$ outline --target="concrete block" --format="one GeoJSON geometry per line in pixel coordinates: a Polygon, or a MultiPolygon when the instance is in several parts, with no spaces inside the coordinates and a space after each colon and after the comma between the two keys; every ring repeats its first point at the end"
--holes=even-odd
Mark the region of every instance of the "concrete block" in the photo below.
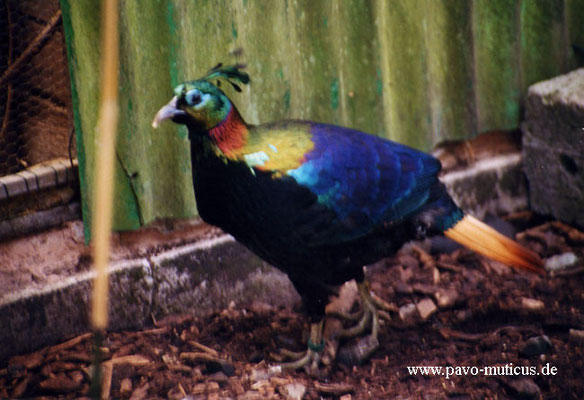
{"type": "Polygon", "coordinates": [[[301,300],[286,275],[265,263],[230,236],[223,236],[215,239],[204,240],[188,246],[171,250],[151,258],[156,285],[153,302],[153,316],[158,317],[174,313],[188,313],[200,316],[208,314],[210,310],[220,310],[225,308],[233,301],[237,307],[245,308],[257,301],[279,306],[290,306],[301,300]]]}
{"type": "Polygon", "coordinates": [[[531,208],[540,213],[554,217],[568,223],[584,227],[584,69],[579,69],[570,73],[530,86],[526,102],[526,121],[522,124],[524,169],[529,183],[531,208]]]}
{"type": "MultiPolygon", "coordinates": [[[[153,318],[160,319],[170,314],[190,314],[201,317],[226,308],[233,302],[237,308],[247,308],[257,302],[290,307],[298,303],[300,298],[286,275],[265,263],[227,234],[210,239],[204,239],[144,258],[125,259],[110,263],[109,268],[109,315],[108,330],[139,329],[151,324],[153,318]]],[[[12,355],[26,353],[41,347],[90,330],[89,312],[91,287],[95,274],[93,270],[71,274],[72,267],[61,280],[46,285],[39,289],[23,289],[0,296],[0,365],[12,355]]]]}
{"type": "Polygon", "coordinates": [[[34,168],[34,166],[28,170],[36,176],[38,183],[40,189],[49,188],[57,186],[57,175],[54,169],[47,165],[42,165],[34,168]]]}
{"type": "MultiPolygon", "coordinates": [[[[91,287],[95,274],[91,271],[74,275],[39,290],[24,290],[2,298],[0,308],[0,363],[13,355],[33,351],[42,346],[51,344],[64,339],[64,336],[72,336],[89,331],[91,327],[89,319],[91,287]]],[[[109,329],[114,330],[143,328],[151,308],[153,286],[150,266],[145,258],[114,263],[109,268],[110,281],[109,310],[109,329]]]]}
{"type": "Polygon", "coordinates": [[[51,164],[51,166],[54,170],[56,175],[57,184],[65,184],[69,182],[72,174],[69,172],[70,168],[70,164],[69,166],[65,161],[60,160],[59,161],[51,164]]]}
{"type": "Polygon", "coordinates": [[[57,159],[46,163],[38,164],[16,174],[0,177],[0,201],[44,189],[52,188],[57,186],[76,183],[78,179],[78,161],[73,159],[73,163],[66,159],[57,159]]]}
{"type": "Polygon", "coordinates": [[[9,175],[1,178],[0,181],[5,189],[6,198],[10,198],[27,193],[28,191],[26,180],[20,175],[9,175]]]}
{"type": "Polygon", "coordinates": [[[26,183],[27,189],[28,192],[35,191],[39,189],[38,181],[37,180],[36,176],[32,172],[25,170],[18,173],[21,177],[23,177],[26,183]]]}
{"type": "Polygon", "coordinates": [[[14,218],[6,220],[0,220],[0,241],[6,240],[61,225],[65,222],[72,221],[80,218],[81,214],[81,208],[79,203],[75,202],[66,205],[54,207],[47,210],[38,211],[34,213],[27,214],[14,218]]]}
{"type": "Polygon", "coordinates": [[[520,153],[511,153],[481,160],[462,170],[447,173],[440,178],[457,205],[467,212],[480,219],[484,219],[487,214],[500,215],[518,211],[527,208],[527,189],[525,177],[521,168],[522,160],[520,153]]]}

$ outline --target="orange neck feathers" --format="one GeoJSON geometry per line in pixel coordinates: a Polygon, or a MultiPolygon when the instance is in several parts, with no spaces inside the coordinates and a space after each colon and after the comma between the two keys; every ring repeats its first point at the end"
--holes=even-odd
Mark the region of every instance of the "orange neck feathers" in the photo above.
{"type": "Polygon", "coordinates": [[[235,107],[232,106],[225,120],[209,131],[209,135],[214,142],[225,155],[229,156],[236,150],[244,146],[249,132],[246,124],[235,107]]]}

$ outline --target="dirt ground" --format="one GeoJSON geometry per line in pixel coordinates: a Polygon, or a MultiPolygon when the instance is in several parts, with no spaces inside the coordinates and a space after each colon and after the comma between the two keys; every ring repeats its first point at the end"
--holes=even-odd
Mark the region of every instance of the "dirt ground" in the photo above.
{"type": "MultiPolygon", "coordinates": [[[[431,255],[429,243],[407,246],[396,255],[366,269],[373,291],[391,304],[395,311],[389,312],[390,320],[383,320],[378,348],[369,359],[358,366],[347,366],[337,362],[322,371],[322,376],[311,376],[303,371],[276,372],[271,368],[275,363],[271,355],[281,348],[300,350],[305,346],[308,321],[300,310],[276,309],[267,304],[255,304],[246,310],[231,308],[204,318],[173,316],[154,322],[150,329],[139,332],[110,332],[103,339],[103,390],[114,398],[151,399],[256,399],[265,398],[288,399],[390,399],[424,398],[473,399],[477,398],[582,399],[584,394],[584,233],[560,223],[538,221],[528,214],[509,217],[519,229],[518,240],[546,258],[564,254],[555,266],[548,259],[548,266],[555,269],[544,276],[515,272],[497,262],[490,262],[464,249],[431,255]],[[413,375],[407,366],[439,366],[451,376],[413,375]],[[570,262],[571,255],[565,253],[573,253],[578,261],[570,262]]],[[[0,398],[79,398],[89,394],[92,337],[89,333],[55,346],[44,348],[32,354],[13,357],[7,365],[0,365],[0,398]]]]}

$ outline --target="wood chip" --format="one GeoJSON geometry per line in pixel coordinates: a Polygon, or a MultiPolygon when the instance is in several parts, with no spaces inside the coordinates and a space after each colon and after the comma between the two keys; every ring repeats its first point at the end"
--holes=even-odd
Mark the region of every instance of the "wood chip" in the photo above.
{"type": "Polygon", "coordinates": [[[82,384],[75,381],[63,374],[56,375],[58,376],[41,381],[39,385],[41,389],[55,393],[67,393],[79,390],[82,384]]]}
{"type": "Polygon", "coordinates": [[[437,308],[435,304],[431,299],[427,298],[421,300],[421,301],[417,303],[416,307],[420,316],[423,320],[427,319],[437,311],[437,308]]]}
{"type": "Polygon", "coordinates": [[[188,343],[192,346],[197,348],[198,349],[210,354],[215,357],[218,357],[219,355],[217,351],[200,343],[193,340],[189,340],[188,343]]]}
{"type": "Polygon", "coordinates": [[[154,325],[159,328],[172,326],[173,325],[179,325],[185,323],[194,319],[193,315],[187,314],[181,315],[170,315],[160,320],[154,321],[154,325]]]}
{"type": "Polygon", "coordinates": [[[44,355],[40,352],[37,352],[26,355],[12,357],[9,361],[9,365],[14,366],[18,365],[23,367],[28,370],[34,369],[38,367],[43,363],[44,359],[44,355]]]}
{"type": "Polygon", "coordinates": [[[234,392],[238,395],[244,394],[245,390],[240,381],[239,378],[230,378],[229,383],[230,381],[230,386],[234,392]]]}
{"type": "Polygon", "coordinates": [[[542,310],[545,308],[545,304],[540,300],[525,297],[521,297],[521,307],[526,310],[533,311],[537,311],[542,310]]]}
{"type": "Polygon", "coordinates": [[[146,398],[147,398],[148,392],[149,388],[150,390],[150,386],[147,382],[134,391],[131,396],[129,400],[142,400],[146,398]]]}
{"type": "Polygon", "coordinates": [[[316,382],[314,384],[315,389],[321,394],[339,396],[349,393],[354,393],[354,387],[350,384],[339,383],[337,384],[328,384],[316,382]]]}
{"type": "Polygon", "coordinates": [[[168,326],[164,326],[164,327],[155,328],[147,330],[136,332],[129,332],[128,335],[130,336],[151,335],[165,334],[165,333],[169,332],[169,328],[168,326]]]}
{"type": "Polygon", "coordinates": [[[11,397],[14,398],[20,398],[23,396],[27,389],[30,381],[30,376],[25,376],[22,381],[19,382],[13,389],[11,397]]]}
{"type": "Polygon", "coordinates": [[[74,370],[79,368],[79,364],[70,362],[60,361],[56,361],[49,364],[49,368],[51,373],[57,372],[68,371],[74,370]]]}
{"type": "Polygon", "coordinates": [[[285,385],[278,387],[278,391],[285,399],[290,400],[302,400],[306,392],[306,387],[304,384],[297,382],[292,382],[294,383],[289,383],[285,385]]]}
{"type": "Polygon", "coordinates": [[[48,351],[49,353],[53,353],[62,351],[69,348],[73,347],[92,336],[92,333],[85,333],[63,343],[50,347],[48,351]]]}
{"type": "Polygon", "coordinates": [[[200,383],[195,385],[191,391],[191,394],[202,394],[210,392],[219,390],[220,385],[216,382],[210,381],[212,382],[200,383]]]}
{"type": "Polygon", "coordinates": [[[120,357],[113,358],[103,363],[103,364],[122,365],[142,366],[151,363],[151,360],[141,355],[128,355],[120,357]]]}
{"type": "Polygon", "coordinates": [[[434,285],[430,285],[421,283],[416,283],[412,285],[414,292],[426,295],[429,295],[434,294],[435,290],[436,292],[436,288],[434,285]]]}
{"type": "Polygon", "coordinates": [[[576,245],[580,245],[584,243],[584,232],[583,232],[560,221],[551,221],[543,224],[529,229],[525,231],[518,234],[517,237],[520,240],[530,237],[538,239],[542,237],[541,235],[551,227],[563,234],[566,235],[569,241],[576,245]]]}
{"type": "Polygon", "coordinates": [[[180,360],[189,362],[193,364],[200,363],[205,363],[207,370],[211,369],[215,371],[210,371],[211,372],[215,372],[220,369],[223,372],[228,376],[232,376],[235,374],[235,370],[234,366],[230,363],[228,361],[205,352],[184,352],[179,355],[180,360]]]}
{"type": "Polygon", "coordinates": [[[130,378],[125,378],[121,381],[120,386],[120,395],[124,397],[128,397],[131,394],[132,390],[132,382],[130,378]]]}
{"type": "Polygon", "coordinates": [[[485,269],[487,273],[493,272],[500,276],[509,274],[511,271],[510,267],[509,267],[502,263],[484,258],[480,258],[479,262],[485,269]]]}
{"type": "Polygon", "coordinates": [[[180,384],[179,385],[172,388],[167,392],[166,397],[167,399],[172,400],[179,400],[184,399],[186,398],[186,394],[184,390],[180,384]]]}
{"type": "Polygon", "coordinates": [[[437,302],[438,307],[442,309],[447,308],[454,306],[458,298],[458,294],[457,290],[453,289],[439,289],[433,294],[437,302]]]}
{"type": "Polygon", "coordinates": [[[439,269],[442,269],[455,272],[460,272],[463,268],[457,265],[452,264],[442,261],[438,261],[437,260],[436,265],[439,269]]]}
{"type": "Polygon", "coordinates": [[[551,273],[551,276],[558,277],[563,277],[576,275],[583,274],[584,272],[584,266],[582,267],[577,267],[559,271],[555,271],[551,273]]]}
{"type": "Polygon", "coordinates": [[[102,364],[102,370],[101,391],[102,399],[110,399],[111,388],[113,373],[113,364],[107,362],[102,364]]]}
{"type": "Polygon", "coordinates": [[[487,335],[482,333],[474,334],[453,330],[449,328],[440,328],[439,331],[442,336],[447,340],[452,339],[457,339],[471,342],[475,342],[481,340],[487,335]]]}
{"type": "Polygon", "coordinates": [[[424,265],[425,268],[433,268],[436,266],[436,262],[432,256],[420,247],[412,244],[412,248],[419,258],[420,262],[424,265]]]}
{"type": "Polygon", "coordinates": [[[524,377],[523,377],[509,381],[508,386],[511,390],[511,393],[517,396],[517,398],[524,399],[537,399],[541,397],[541,391],[537,384],[531,379],[524,377]]]}
{"type": "Polygon", "coordinates": [[[550,223],[553,227],[561,231],[566,234],[569,240],[575,244],[579,245],[584,244],[584,232],[581,231],[573,227],[563,223],[560,221],[554,221],[550,223]]]}
{"type": "Polygon", "coordinates": [[[90,355],[86,353],[76,352],[69,352],[67,353],[61,354],[61,360],[66,361],[78,362],[90,364],[92,360],[90,355]]]}
{"type": "Polygon", "coordinates": [[[162,356],[162,359],[167,368],[171,371],[173,371],[185,373],[190,373],[192,370],[192,368],[186,365],[179,362],[173,355],[168,355],[166,354],[162,356]]]}
{"type": "Polygon", "coordinates": [[[570,340],[576,343],[584,344],[584,330],[570,329],[569,332],[569,336],[570,340]]]}
{"type": "Polygon", "coordinates": [[[412,303],[409,303],[399,308],[399,311],[398,311],[400,319],[404,321],[413,317],[416,310],[416,305],[412,303]]]}
{"type": "Polygon", "coordinates": [[[286,385],[293,382],[288,378],[276,377],[270,377],[269,380],[273,385],[278,386],[286,385]]]}
{"type": "Polygon", "coordinates": [[[198,362],[223,362],[223,360],[206,352],[184,352],[179,355],[180,360],[186,361],[190,361],[195,363],[198,362]]]}

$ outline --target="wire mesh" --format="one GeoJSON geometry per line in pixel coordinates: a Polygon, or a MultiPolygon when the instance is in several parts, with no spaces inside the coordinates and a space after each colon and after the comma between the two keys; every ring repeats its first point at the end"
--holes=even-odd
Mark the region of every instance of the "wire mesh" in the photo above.
{"type": "Polygon", "coordinates": [[[36,0],[0,0],[0,176],[16,173],[33,165],[57,158],[70,157],[70,148],[74,154],[72,106],[66,52],[59,1],[55,0],[42,1],[36,0]]]}

